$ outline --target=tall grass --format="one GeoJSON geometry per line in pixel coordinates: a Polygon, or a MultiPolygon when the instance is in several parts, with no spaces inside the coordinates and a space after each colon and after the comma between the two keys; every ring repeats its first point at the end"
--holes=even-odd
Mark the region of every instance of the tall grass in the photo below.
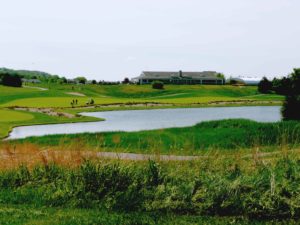
{"type": "Polygon", "coordinates": [[[266,159],[253,156],[252,160],[244,159],[238,155],[230,158],[216,155],[214,159],[210,158],[197,161],[175,163],[169,162],[156,162],[152,161],[144,162],[98,161],[98,162],[85,161],[77,167],[72,168],[60,166],[49,163],[37,166],[30,169],[24,165],[16,169],[1,171],[0,176],[0,204],[28,204],[38,206],[103,209],[118,212],[165,213],[206,216],[240,216],[258,219],[298,218],[300,211],[299,199],[300,193],[299,185],[300,179],[300,159],[298,154],[283,154],[276,157],[266,159]]]}
{"type": "Polygon", "coordinates": [[[174,128],[151,131],[131,132],[114,132],[90,134],[60,135],[47,136],[36,138],[34,137],[16,141],[21,143],[28,142],[44,146],[67,146],[74,142],[78,143],[82,143],[86,146],[103,151],[114,151],[142,153],[177,154],[183,155],[192,154],[202,154],[210,150],[217,150],[228,151],[237,150],[245,148],[264,147],[268,146],[273,147],[277,147],[283,144],[290,148],[299,146],[300,142],[300,123],[295,121],[289,121],[274,123],[259,123],[247,120],[224,120],[216,121],[204,122],[192,127],[182,128],[174,128]]]}

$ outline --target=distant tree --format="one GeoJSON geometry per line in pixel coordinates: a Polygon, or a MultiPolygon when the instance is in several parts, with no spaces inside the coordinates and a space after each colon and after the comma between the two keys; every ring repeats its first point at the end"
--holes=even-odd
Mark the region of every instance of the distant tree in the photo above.
{"type": "Polygon", "coordinates": [[[225,80],[225,75],[222,73],[217,73],[217,77],[220,78],[221,78],[225,80]]]}
{"type": "Polygon", "coordinates": [[[152,84],[152,88],[155,89],[164,89],[164,83],[160,81],[154,81],[152,84]]]}
{"type": "Polygon", "coordinates": [[[281,110],[282,116],[284,120],[300,120],[300,96],[293,95],[291,96],[286,96],[286,98],[283,105],[281,110]]]}
{"type": "Polygon", "coordinates": [[[59,79],[58,78],[57,83],[62,84],[64,84],[68,82],[66,78],[64,77],[63,77],[59,79]]]}
{"type": "Polygon", "coordinates": [[[291,93],[289,94],[294,95],[300,95],[300,68],[296,68],[298,69],[294,69],[293,73],[290,75],[291,81],[291,93]]]}
{"type": "Polygon", "coordinates": [[[87,80],[86,78],[81,76],[82,77],[78,77],[74,79],[77,81],[79,82],[77,83],[86,84],[87,80]]]}
{"type": "Polygon", "coordinates": [[[296,69],[294,69],[293,73],[289,76],[290,80],[290,84],[289,89],[285,95],[285,101],[281,110],[283,119],[286,120],[300,120],[300,68],[296,69]]]}
{"type": "Polygon", "coordinates": [[[236,80],[232,79],[230,79],[229,82],[230,85],[236,85],[238,82],[236,80]]]}
{"type": "Polygon", "coordinates": [[[288,95],[290,90],[291,90],[291,78],[289,77],[283,77],[282,79],[274,78],[272,82],[272,89],[276,94],[283,95],[288,95]]]}
{"type": "Polygon", "coordinates": [[[66,78],[67,77],[62,77],[61,80],[63,83],[67,83],[68,82],[66,78]]]}
{"type": "Polygon", "coordinates": [[[22,85],[22,81],[20,76],[15,73],[1,72],[0,75],[0,84],[7,86],[16,87],[21,87],[22,85]]]}
{"type": "Polygon", "coordinates": [[[123,84],[129,84],[130,82],[129,78],[127,77],[123,79],[125,80],[122,81],[123,84]]]}
{"type": "Polygon", "coordinates": [[[92,83],[93,84],[97,84],[97,81],[96,80],[92,80],[91,84],[92,83]]]}
{"type": "Polygon", "coordinates": [[[272,90],[272,82],[270,81],[265,77],[263,77],[263,79],[259,82],[258,87],[258,91],[261,93],[270,93],[272,90]]]}
{"type": "Polygon", "coordinates": [[[60,79],[61,78],[57,75],[55,75],[51,76],[48,80],[48,83],[59,83],[60,79]]]}

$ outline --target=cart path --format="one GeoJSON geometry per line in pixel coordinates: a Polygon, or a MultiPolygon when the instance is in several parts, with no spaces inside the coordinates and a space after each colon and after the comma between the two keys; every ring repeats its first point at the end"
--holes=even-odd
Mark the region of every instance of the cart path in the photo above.
{"type": "MultiPolygon", "coordinates": [[[[0,168],[11,168],[16,167],[22,164],[25,164],[29,166],[33,166],[39,163],[46,164],[52,162],[59,164],[70,165],[72,166],[81,164],[84,160],[103,159],[129,160],[130,161],[145,161],[149,160],[164,161],[184,161],[203,160],[216,157],[216,155],[212,153],[212,154],[193,156],[168,155],[150,154],[125,153],[113,152],[87,151],[73,150],[71,149],[61,150],[58,148],[40,148],[36,146],[30,145],[25,147],[19,146],[15,148],[6,148],[0,149],[0,168]]],[[[300,149],[297,149],[288,151],[284,152],[282,151],[268,152],[258,152],[246,153],[239,158],[244,160],[255,159],[261,159],[278,155],[286,155],[290,153],[298,154],[300,153],[300,149]]],[[[234,153],[229,155],[224,155],[224,157],[235,157],[234,153]]]]}

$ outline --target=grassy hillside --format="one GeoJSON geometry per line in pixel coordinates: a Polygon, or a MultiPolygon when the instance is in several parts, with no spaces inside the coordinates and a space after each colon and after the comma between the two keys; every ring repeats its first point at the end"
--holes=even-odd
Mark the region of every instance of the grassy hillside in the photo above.
{"type": "Polygon", "coordinates": [[[166,103],[181,104],[204,103],[215,101],[254,100],[282,100],[282,96],[272,95],[258,95],[256,87],[244,87],[222,86],[204,86],[197,85],[193,86],[179,85],[167,85],[164,90],[155,90],[149,85],[64,85],[52,84],[50,85],[40,84],[39,87],[43,87],[49,89],[45,91],[31,88],[11,88],[0,86],[0,107],[17,106],[40,107],[70,107],[71,100],[75,98],[79,99],[79,105],[85,105],[86,101],[91,98],[95,99],[95,104],[103,104],[137,102],[149,102],[166,103]],[[85,97],[73,95],[78,93],[85,96],[85,97]]]}

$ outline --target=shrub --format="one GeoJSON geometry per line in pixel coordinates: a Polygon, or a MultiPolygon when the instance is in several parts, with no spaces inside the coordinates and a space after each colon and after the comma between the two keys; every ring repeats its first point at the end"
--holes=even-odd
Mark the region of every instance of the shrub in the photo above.
{"type": "Polygon", "coordinates": [[[158,212],[169,212],[181,214],[233,216],[245,216],[257,218],[288,218],[299,217],[300,210],[299,201],[300,191],[299,187],[300,177],[300,160],[283,157],[270,164],[262,163],[257,165],[249,170],[242,169],[234,159],[222,161],[216,168],[216,164],[209,166],[212,161],[202,164],[193,164],[195,166],[181,167],[177,164],[163,165],[164,173],[162,173],[161,168],[157,163],[150,161],[148,166],[131,163],[124,164],[112,163],[97,163],[85,162],[80,168],[70,169],[57,167],[52,165],[29,170],[25,167],[21,167],[17,170],[0,173],[0,204],[20,204],[29,203],[41,206],[70,206],[82,208],[92,207],[102,209],[104,208],[117,211],[158,212]]]}
{"type": "Polygon", "coordinates": [[[0,73],[0,84],[7,86],[16,87],[20,87],[22,86],[22,82],[21,77],[16,74],[12,74],[8,73],[4,72],[6,73],[0,73]]]}
{"type": "Polygon", "coordinates": [[[164,89],[164,83],[160,81],[154,81],[152,84],[152,88],[155,89],[164,89]]]}
{"type": "Polygon", "coordinates": [[[267,93],[271,92],[272,88],[272,82],[270,81],[265,77],[259,82],[258,87],[258,91],[261,93],[267,93]]]}
{"type": "Polygon", "coordinates": [[[282,116],[284,120],[300,120],[300,96],[287,96],[285,101],[282,107],[282,116]]]}
{"type": "Polygon", "coordinates": [[[284,104],[282,108],[282,116],[284,120],[300,120],[300,69],[294,69],[294,71],[290,76],[290,86],[288,89],[288,93],[286,94],[286,98],[284,104]]]}

